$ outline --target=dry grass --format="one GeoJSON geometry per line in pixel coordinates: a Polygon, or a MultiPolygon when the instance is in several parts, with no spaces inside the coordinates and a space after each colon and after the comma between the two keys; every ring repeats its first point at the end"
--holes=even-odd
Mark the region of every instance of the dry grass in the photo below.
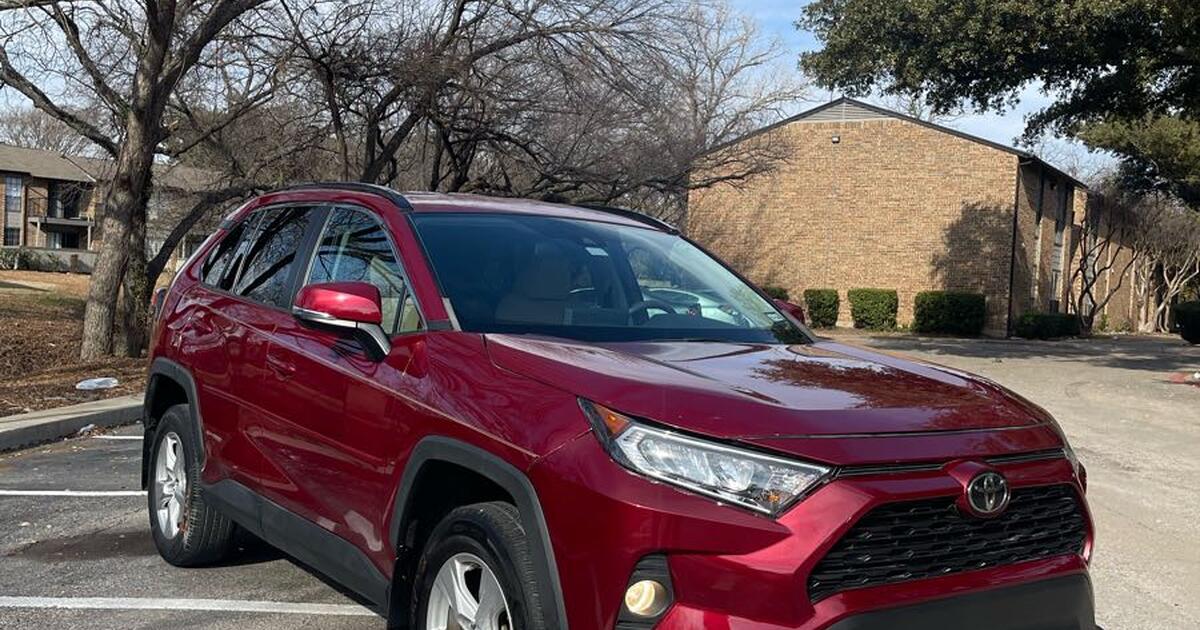
{"type": "Polygon", "coordinates": [[[0,271],[0,416],[67,405],[141,391],[145,387],[145,359],[115,358],[86,363],[79,360],[82,317],[89,276],[25,271],[0,271]],[[118,388],[95,392],[78,391],[74,387],[79,380],[100,376],[113,376],[121,382],[118,388]]]}

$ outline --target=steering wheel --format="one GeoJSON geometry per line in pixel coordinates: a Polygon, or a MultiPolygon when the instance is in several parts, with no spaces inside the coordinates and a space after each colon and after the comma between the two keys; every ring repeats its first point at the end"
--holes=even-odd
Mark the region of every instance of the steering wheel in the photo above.
{"type": "Polygon", "coordinates": [[[645,312],[648,321],[649,317],[648,311],[652,309],[658,309],[670,314],[676,313],[676,310],[669,304],[661,300],[650,298],[652,299],[643,300],[635,303],[629,307],[629,315],[632,321],[634,315],[640,312],[645,312]]]}

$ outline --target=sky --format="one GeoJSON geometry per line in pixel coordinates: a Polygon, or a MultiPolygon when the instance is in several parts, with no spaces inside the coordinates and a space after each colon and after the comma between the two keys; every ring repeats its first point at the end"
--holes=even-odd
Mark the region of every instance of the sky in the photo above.
{"type": "MultiPolygon", "coordinates": [[[[785,52],[785,65],[794,65],[801,52],[820,49],[820,43],[810,32],[797,30],[793,24],[808,1],[804,0],[729,0],[732,6],[755,20],[764,36],[777,38],[785,52]]],[[[1012,111],[980,113],[970,112],[954,120],[942,123],[964,132],[1007,145],[1014,145],[1024,130],[1026,116],[1040,110],[1051,102],[1051,98],[1041,93],[1037,86],[1029,86],[1021,94],[1018,103],[1012,111]]],[[[1066,170],[1082,170],[1078,175],[1086,176],[1112,162],[1111,158],[1102,154],[1090,153],[1077,142],[1061,139],[1047,139],[1043,157],[1066,170]]],[[[813,105],[833,99],[841,95],[814,88],[813,105]]]]}

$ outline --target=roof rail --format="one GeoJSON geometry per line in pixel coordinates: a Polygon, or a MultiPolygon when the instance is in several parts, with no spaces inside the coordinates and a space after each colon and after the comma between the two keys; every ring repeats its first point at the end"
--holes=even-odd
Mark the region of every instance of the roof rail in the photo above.
{"type": "Polygon", "coordinates": [[[282,192],[313,189],[329,189],[368,193],[384,197],[396,205],[401,211],[410,212],[414,209],[407,199],[401,194],[393,189],[384,186],[362,182],[346,181],[326,181],[300,184],[285,187],[271,192],[282,192]]]}
{"type": "Polygon", "coordinates": [[[631,209],[601,204],[579,203],[575,206],[613,214],[637,221],[671,233],[677,233],[680,231],[676,227],[664,221],[640,212],[631,209]]]}

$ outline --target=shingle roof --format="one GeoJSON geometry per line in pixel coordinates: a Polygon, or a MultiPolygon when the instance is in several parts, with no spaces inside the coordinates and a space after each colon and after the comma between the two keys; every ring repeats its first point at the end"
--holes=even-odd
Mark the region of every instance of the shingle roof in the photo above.
{"type": "Polygon", "coordinates": [[[95,180],[86,172],[64,156],[55,152],[0,144],[0,171],[23,173],[42,178],[82,182],[91,182],[95,180]]]}
{"type": "MultiPolygon", "coordinates": [[[[0,144],[0,172],[18,172],[41,178],[81,182],[102,182],[110,179],[115,162],[107,159],[63,155],[53,151],[0,144]]],[[[154,164],[154,186],[188,192],[197,192],[210,189],[219,185],[221,174],[212,171],[183,165],[154,164]]]]}
{"type": "MultiPolygon", "coordinates": [[[[153,169],[153,180],[156,188],[168,188],[186,192],[198,192],[208,190],[218,186],[222,176],[216,172],[184,165],[173,164],[154,164],[153,169]]],[[[112,160],[72,156],[66,158],[96,181],[106,181],[110,179],[115,164],[112,160]]]]}

